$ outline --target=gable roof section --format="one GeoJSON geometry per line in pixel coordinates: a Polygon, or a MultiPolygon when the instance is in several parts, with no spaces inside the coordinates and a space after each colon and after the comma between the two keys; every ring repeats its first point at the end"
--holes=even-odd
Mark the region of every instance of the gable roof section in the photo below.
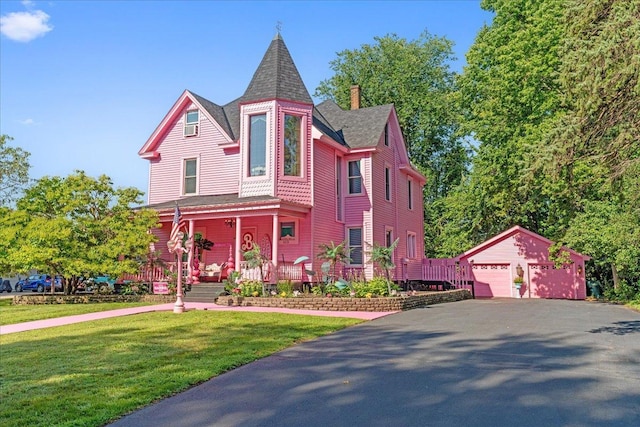
{"type": "MultiPolygon", "coordinates": [[[[476,254],[518,233],[525,234],[550,246],[554,244],[554,242],[540,235],[520,226],[515,226],[491,238],[471,249],[461,254],[454,258],[456,261],[476,254]]],[[[566,247],[562,247],[572,254],[587,260],[591,259],[591,257],[584,255],[566,247]]]]}
{"type": "Polygon", "coordinates": [[[187,90],[185,90],[172,107],[145,143],[138,153],[142,158],[154,158],[157,154],[155,151],[162,138],[169,130],[174,121],[180,116],[185,108],[192,103],[196,104],[198,107],[221,132],[229,142],[233,142],[233,139],[228,121],[224,118],[224,114],[221,107],[187,90]]]}
{"type": "Polygon", "coordinates": [[[377,146],[393,108],[393,104],[358,109],[354,110],[344,110],[334,102],[330,100],[326,100],[316,107],[318,114],[333,130],[341,135],[344,142],[350,149],[369,148],[373,148],[377,146]]]}
{"type": "Polygon", "coordinates": [[[246,102],[270,99],[277,99],[288,100],[308,104],[313,104],[312,99],[308,92],[285,44],[279,33],[278,33],[272,41],[262,60],[254,74],[242,98],[242,102],[246,102]]]}

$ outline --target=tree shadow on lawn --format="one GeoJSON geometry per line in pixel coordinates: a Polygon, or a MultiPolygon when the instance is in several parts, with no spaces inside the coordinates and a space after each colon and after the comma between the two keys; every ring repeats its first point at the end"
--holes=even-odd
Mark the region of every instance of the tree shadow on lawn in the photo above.
{"type": "Polygon", "coordinates": [[[61,425],[79,419],[99,425],[120,414],[123,407],[130,410],[204,381],[216,375],[270,354],[281,347],[280,337],[286,337],[293,342],[317,334],[326,333],[328,327],[311,324],[298,324],[282,315],[266,315],[265,319],[241,324],[225,324],[224,320],[236,314],[200,314],[192,319],[201,325],[188,322],[163,328],[161,317],[153,314],[122,317],[122,326],[114,326],[104,321],[96,321],[4,336],[1,350],[3,387],[3,395],[7,403],[0,408],[0,418],[11,419],[25,405],[32,408],[22,419],[25,425],[61,425]],[[251,336],[250,345],[234,345],[234,338],[251,336]],[[148,390],[152,390],[151,397],[141,398],[142,393],[149,395],[148,390]],[[61,395],[65,396],[66,405],[58,400],[61,395]],[[90,403],[89,395],[99,398],[90,403]],[[36,387],[38,393],[28,392],[36,387]],[[150,320],[159,324],[150,326],[150,320]]]}

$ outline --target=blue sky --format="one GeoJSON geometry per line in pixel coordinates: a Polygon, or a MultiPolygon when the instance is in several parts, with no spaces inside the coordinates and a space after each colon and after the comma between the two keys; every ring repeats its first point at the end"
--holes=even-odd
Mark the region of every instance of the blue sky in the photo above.
{"type": "Polygon", "coordinates": [[[147,191],[148,164],[136,154],[183,91],[188,89],[218,104],[225,104],[243,93],[276,31],[277,22],[281,22],[281,34],[311,95],[320,82],[333,74],[328,64],[340,51],[374,43],[373,37],[394,33],[412,41],[424,31],[453,40],[457,60],[451,67],[459,72],[464,64],[464,56],[482,25],[491,23],[492,15],[480,9],[480,0],[444,1],[147,1],[1,1],[0,7],[0,134],[13,136],[13,144],[31,152],[31,177],[65,176],[80,168],[93,177],[104,173],[112,178],[116,186],[134,186],[147,191]]]}

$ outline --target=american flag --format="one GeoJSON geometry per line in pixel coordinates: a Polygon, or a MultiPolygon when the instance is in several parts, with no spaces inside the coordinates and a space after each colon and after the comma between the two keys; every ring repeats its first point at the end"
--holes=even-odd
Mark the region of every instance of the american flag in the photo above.
{"type": "Polygon", "coordinates": [[[168,243],[169,251],[173,252],[182,244],[182,239],[181,230],[185,227],[186,223],[183,218],[179,209],[178,205],[176,204],[173,221],[172,228],[168,243]]]}

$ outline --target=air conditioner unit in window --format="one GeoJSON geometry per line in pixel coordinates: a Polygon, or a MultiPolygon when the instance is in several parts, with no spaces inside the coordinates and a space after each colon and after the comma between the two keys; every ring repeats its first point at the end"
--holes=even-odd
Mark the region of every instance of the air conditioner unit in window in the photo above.
{"type": "Polygon", "coordinates": [[[198,134],[198,126],[196,125],[186,125],[184,128],[184,136],[194,136],[198,134]]]}

